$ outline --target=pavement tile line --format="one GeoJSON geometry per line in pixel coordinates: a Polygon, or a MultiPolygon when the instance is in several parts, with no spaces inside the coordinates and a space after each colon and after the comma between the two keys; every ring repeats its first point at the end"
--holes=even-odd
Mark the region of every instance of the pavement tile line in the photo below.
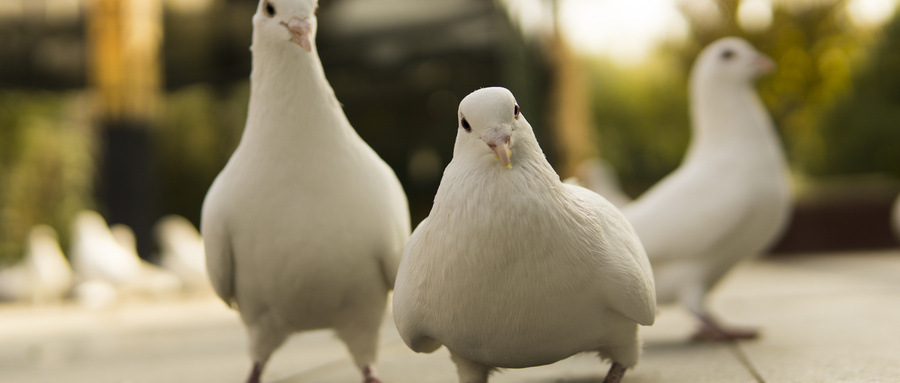
{"type": "Polygon", "coordinates": [[[765,379],[762,376],[757,368],[755,367],[742,348],[740,343],[735,341],[731,341],[728,348],[729,348],[738,360],[747,370],[753,377],[758,383],[766,383],[765,379]]]}

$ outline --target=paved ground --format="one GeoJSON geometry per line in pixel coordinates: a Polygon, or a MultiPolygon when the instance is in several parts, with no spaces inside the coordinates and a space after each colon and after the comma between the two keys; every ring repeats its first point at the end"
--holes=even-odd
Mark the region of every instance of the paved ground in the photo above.
{"type": "MultiPolygon", "coordinates": [[[[736,325],[760,326],[764,332],[761,340],[731,344],[696,344],[686,341],[695,323],[680,308],[664,308],[654,327],[644,328],[645,350],[642,362],[625,376],[624,383],[663,382],[900,382],[900,251],[831,255],[807,255],[747,262],[727,278],[713,296],[712,305],[721,317],[736,325]]],[[[130,301],[106,310],[91,311],[68,305],[53,307],[0,306],[0,382],[134,383],[157,382],[242,382],[249,369],[245,333],[236,316],[213,296],[197,296],[173,301],[130,301]]],[[[304,383],[360,382],[342,345],[328,332],[320,331],[294,337],[274,356],[264,376],[265,382],[304,383]]],[[[428,355],[408,351],[389,321],[385,322],[378,369],[385,383],[456,383],[455,370],[445,350],[428,355]]],[[[492,383],[600,383],[609,365],[586,353],[545,367],[504,371],[493,376],[492,383]]]]}

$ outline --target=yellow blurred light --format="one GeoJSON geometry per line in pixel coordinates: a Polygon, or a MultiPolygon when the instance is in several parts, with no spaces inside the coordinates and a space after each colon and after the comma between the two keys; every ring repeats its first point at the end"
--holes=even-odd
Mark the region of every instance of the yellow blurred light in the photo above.
{"type": "Polygon", "coordinates": [[[21,18],[23,14],[23,0],[4,0],[0,2],[0,19],[7,18],[21,18]]]}
{"type": "Polygon", "coordinates": [[[642,61],[649,53],[656,42],[666,39],[680,39],[686,35],[687,27],[673,0],[565,0],[560,3],[560,27],[567,39],[578,52],[591,54],[606,55],[626,64],[633,64],[642,61]]]}
{"type": "Polygon", "coordinates": [[[738,10],[738,21],[742,29],[748,32],[759,32],[768,29],[771,25],[773,20],[772,9],[772,3],[768,0],[745,0],[740,3],[738,10]]]}
{"type": "Polygon", "coordinates": [[[186,14],[191,13],[200,13],[208,10],[215,0],[165,0],[165,7],[177,13],[182,13],[186,14]]]}
{"type": "Polygon", "coordinates": [[[883,24],[893,16],[897,0],[852,0],[848,2],[847,7],[850,16],[854,23],[860,26],[877,26],[883,24]]]}

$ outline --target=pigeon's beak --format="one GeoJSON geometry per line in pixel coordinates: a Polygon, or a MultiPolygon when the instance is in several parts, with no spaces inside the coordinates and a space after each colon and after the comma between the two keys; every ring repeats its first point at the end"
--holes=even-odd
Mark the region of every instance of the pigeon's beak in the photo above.
{"type": "Polygon", "coordinates": [[[482,138],[495,154],[496,159],[500,160],[502,166],[506,168],[513,168],[510,161],[511,153],[510,141],[511,139],[511,133],[509,127],[505,126],[498,126],[486,130],[482,136],[482,138]]]}
{"type": "Polygon", "coordinates": [[[761,75],[772,73],[776,70],[777,66],[773,60],[769,57],[760,53],[756,58],[754,64],[756,68],[756,72],[761,75]]]}
{"type": "Polygon", "coordinates": [[[311,52],[312,48],[311,34],[312,26],[310,19],[308,17],[303,19],[293,18],[288,23],[282,22],[280,23],[286,27],[291,35],[291,41],[297,44],[307,52],[311,52]]]}

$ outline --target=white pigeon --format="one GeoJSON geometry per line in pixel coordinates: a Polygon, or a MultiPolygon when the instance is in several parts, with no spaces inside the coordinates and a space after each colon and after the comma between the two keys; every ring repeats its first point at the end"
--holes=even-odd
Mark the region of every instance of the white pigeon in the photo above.
{"type": "Polygon", "coordinates": [[[249,333],[253,366],[248,382],[257,382],[268,358],[291,333],[331,327],[346,345],[367,383],[378,382],[373,369],[380,325],[402,252],[410,230],[408,206],[403,189],[390,167],[359,137],[346,118],[324,74],[315,45],[317,1],[311,0],[262,0],[253,19],[251,90],[247,122],[240,144],[211,187],[204,202],[201,223],[210,280],[219,297],[238,310],[249,333]]]}
{"type": "Polygon", "coordinates": [[[30,230],[28,237],[28,244],[26,250],[25,262],[33,279],[31,297],[33,303],[59,302],[70,290],[73,278],[72,268],[61,250],[56,232],[52,227],[45,225],[37,225],[30,230]]]}
{"type": "Polygon", "coordinates": [[[460,382],[471,383],[485,382],[493,368],[521,368],[552,363],[580,352],[594,351],[613,361],[606,382],[618,382],[626,369],[635,365],[640,357],[639,325],[652,325],[656,312],[652,270],[636,234],[620,211],[602,197],[582,187],[562,183],[545,156],[511,92],[503,88],[483,88],[472,93],[460,102],[458,132],[452,160],[445,170],[430,214],[414,231],[405,250],[398,275],[393,300],[394,320],[402,338],[415,352],[431,352],[445,344],[457,366],[460,382]]]}
{"type": "Polygon", "coordinates": [[[622,210],[639,235],[653,266],[659,304],[680,301],[701,320],[701,329],[695,337],[699,339],[735,339],[756,337],[756,331],[729,329],[717,323],[711,316],[705,304],[705,296],[726,273],[741,260],[764,251],[786,228],[792,204],[787,164],[774,126],[753,85],[755,78],[774,69],[774,63],[744,40],[732,37],[719,40],[709,45],[698,57],[690,76],[690,95],[693,139],[681,166],[622,210]]]}
{"type": "Polygon", "coordinates": [[[23,259],[17,264],[12,267],[0,271],[0,300],[10,300],[29,301],[35,304],[50,303],[58,303],[69,292],[72,282],[72,270],[59,245],[57,233],[52,227],[45,225],[36,225],[29,231],[23,259]]]}
{"type": "Polygon", "coordinates": [[[115,224],[110,227],[111,233],[118,244],[133,258],[139,260],[140,266],[138,274],[130,281],[119,286],[119,290],[127,295],[132,295],[151,298],[165,298],[172,297],[182,289],[182,282],[174,273],[141,259],[138,254],[135,233],[127,224],[115,224]]]}
{"type": "Polygon", "coordinates": [[[187,288],[194,290],[210,288],[208,276],[206,269],[205,253],[202,239],[198,231],[189,220],[179,215],[172,214],[161,218],[154,227],[154,232],[161,249],[160,265],[178,276],[187,288]]]}
{"type": "Polygon", "coordinates": [[[84,281],[91,280],[105,281],[116,286],[121,286],[133,281],[139,274],[141,270],[141,262],[137,255],[121,245],[117,242],[104,219],[99,213],[89,210],[85,210],[77,213],[72,229],[72,242],[70,254],[72,266],[79,278],[84,281]]]}
{"type": "Polygon", "coordinates": [[[602,196],[617,207],[621,208],[632,201],[631,197],[622,190],[616,170],[606,161],[600,158],[589,158],[580,162],[576,168],[575,175],[564,180],[565,183],[582,186],[602,196]]]}

